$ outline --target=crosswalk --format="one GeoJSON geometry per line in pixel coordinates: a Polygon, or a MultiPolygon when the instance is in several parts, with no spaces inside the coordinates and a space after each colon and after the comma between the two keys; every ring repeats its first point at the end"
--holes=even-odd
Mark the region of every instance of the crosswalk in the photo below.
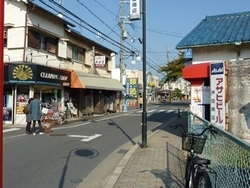
{"type": "MultiPolygon", "coordinates": [[[[176,110],[172,110],[158,109],[151,109],[147,110],[147,113],[167,113],[176,112],[176,110]]],[[[141,113],[144,111],[142,110],[138,110],[140,111],[135,111],[135,113],[141,113]]]]}

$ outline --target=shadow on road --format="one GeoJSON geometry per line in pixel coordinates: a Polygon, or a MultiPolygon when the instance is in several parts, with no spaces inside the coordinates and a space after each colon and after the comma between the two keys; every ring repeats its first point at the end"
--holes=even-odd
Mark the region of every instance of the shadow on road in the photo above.
{"type": "Polygon", "coordinates": [[[111,122],[108,122],[108,125],[112,126],[116,126],[119,130],[120,128],[120,130],[130,141],[134,146],[136,143],[122,128],[111,119],[108,120],[111,122]]]}

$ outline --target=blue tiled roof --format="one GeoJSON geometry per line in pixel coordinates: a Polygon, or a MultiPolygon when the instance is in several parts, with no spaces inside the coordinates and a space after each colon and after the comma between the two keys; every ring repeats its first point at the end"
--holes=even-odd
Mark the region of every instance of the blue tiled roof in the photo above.
{"type": "Polygon", "coordinates": [[[187,35],[177,44],[176,49],[185,49],[194,47],[205,46],[233,44],[236,42],[246,43],[250,42],[250,11],[248,12],[244,12],[229,14],[218,15],[212,16],[208,16],[204,19],[187,35]]]}

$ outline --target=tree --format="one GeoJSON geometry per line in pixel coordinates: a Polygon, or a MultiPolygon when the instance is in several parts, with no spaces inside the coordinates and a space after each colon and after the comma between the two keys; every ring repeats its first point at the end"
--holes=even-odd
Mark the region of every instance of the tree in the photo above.
{"type": "Polygon", "coordinates": [[[177,99],[182,99],[183,95],[182,96],[182,91],[180,89],[176,88],[175,88],[172,94],[173,97],[177,99]]]}
{"type": "Polygon", "coordinates": [[[170,85],[171,83],[177,81],[181,76],[182,78],[182,70],[184,67],[184,63],[183,65],[184,59],[184,51],[180,51],[178,55],[178,58],[173,60],[169,62],[164,66],[160,67],[159,72],[161,72],[165,73],[165,75],[163,79],[164,83],[166,83],[168,84],[169,92],[169,101],[171,102],[170,85]]]}

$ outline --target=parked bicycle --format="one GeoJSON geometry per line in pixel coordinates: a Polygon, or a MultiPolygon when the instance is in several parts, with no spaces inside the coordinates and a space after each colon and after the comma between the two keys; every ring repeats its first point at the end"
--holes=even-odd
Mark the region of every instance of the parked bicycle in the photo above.
{"type": "Polygon", "coordinates": [[[41,118],[42,122],[50,121],[54,121],[57,124],[62,124],[66,122],[66,117],[65,113],[61,111],[55,112],[52,110],[47,108],[43,108],[42,111],[42,116],[41,118]]]}
{"type": "MultiPolygon", "coordinates": [[[[179,126],[181,126],[184,132],[183,131],[182,138],[182,150],[187,151],[189,152],[187,158],[185,172],[185,188],[212,188],[212,184],[208,172],[213,172],[215,175],[215,181],[217,177],[216,173],[213,169],[208,166],[212,163],[209,159],[202,158],[196,155],[198,154],[202,154],[202,153],[207,137],[205,134],[206,131],[210,131],[211,134],[215,137],[216,132],[210,125],[209,127],[204,129],[200,134],[187,132],[182,124],[176,124],[178,125],[170,126],[175,129],[179,126]]],[[[215,186],[216,188],[216,183],[215,186]]]]}

